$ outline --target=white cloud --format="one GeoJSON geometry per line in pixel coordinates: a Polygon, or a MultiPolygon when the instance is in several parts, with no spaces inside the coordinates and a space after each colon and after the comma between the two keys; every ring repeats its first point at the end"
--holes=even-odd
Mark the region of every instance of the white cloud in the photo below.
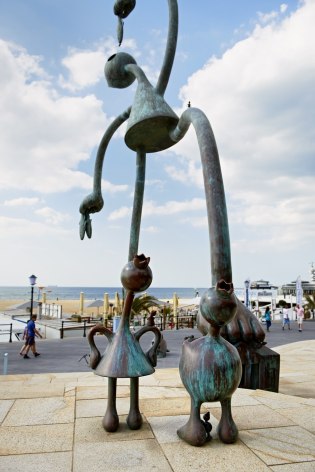
{"type": "MultiPolygon", "coordinates": [[[[79,91],[85,88],[97,84],[100,80],[104,80],[104,67],[107,60],[111,55],[117,53],[117,40],[113,38],[109,38],[95,45],[93,49],[85,49],[69,48],[67,56],[62,61],[63,66],[67,69],[67,77],[61,74],[59,78],[59,82],[60,86],[73,92],[79,91]]],[[[124,50],[131,50],[137,57],[136,45],[135,41],[131,39],[124,41],[124,50]]]]}
{"type": "MultiPolygon", "coordinates": [[[[102,187],[103,191],[114,194],[120,192],[124,192],[128,191],[129,188],[128,185],[116,185],[106,180],[102,179],[102,187]]],[[[88,188],[91,188],[92,186],[92,181],[91,183],[88,188]]]]}
{"type": "Polygon", "coordinates": [[[208,220],[206,216],[202,216],[204,217],[192,217],[183,219],[182,222],[184,224],[188,224],[193,227],[198,228],[203,228],[208,227],[208,220]]]}
{"type": "Polygon", "coordinates": [[[261,23],[266,24],[271,22],[279,18],[280,14],[284,14],[287,10],[288,9],[288,5],[286,4],[281,4],[279,10],[280,11],[273,11],[266,13],[258,12],[258,17],[261,23]]]}
{"type": "MultiPolygon", "coordinates": [[[[223,54],[221,58],[212,57],[204,67],[191,76],[180,93],[184,109],[189,99],[194,106],[202,109],[210,119],[216,138],[221,159],[225,188],[228,199],[230,220],[238,226],[239,239],[245,228],[256,229],[255,238],[273,243],[286,241],[291,244],[311,239],[314,227],[315,217],[308,203],[314,201],[315,183],[314,167],[315,145],[315,96],[314,92],[315,74],[315,42],[314,38],[315,2],[309,0],[302,3],[296,12],[262,26],[257,24],[248,38],[237,43],[223,54]],[[267,224],[269,231],[269,238],[258,232],[267,224]]],[[[178,167],[167,167],[168,175],[176,180],[201,186],[200,158],[195,133],[191,130],[173,150],[187,161],[181,167],[178,159],[178,167]]],[[[279,10],[284,14],[286,9],[283,5],[279,10]]]]}
{"type": "Polygon", "coordinates": [[[43,207],[43,208],[36,210],[35,213],[36,214],[44,218],[44,219],[47,224],[58,225],[70,217],[68,215],[57,211],[52,208],[48,207],[43,207]]]}
{"type": "Polygon", "coordinates": [[[147,217],[154,215],[161,215],[165,216],[169,215],[173,215],[190,211],[205,210],[205,199],[195,198],[189,201],[170,201],[162,205],[156,205],[156,203],[152,201],[145,201],[143,208],[143,216],[147,217]]]}
{"type": "Polygon", "coordinates": [[[102,111],[102,103],[93,95],[78,97],[60,96],[39,65],[40,59],[30,55],[23,49],[13,44],[0,40],[0,67],[2,72],[0,78],[1,93],[0,98],[0,131],[1,153],[7,157],[0,161],[0,189],[24,189],[46,193],[65,191],[75,187],[87,188],[90,177],[75,169],[81,160],[88,159],[92,150],[97,144],[108,122],[102,111]]]}
{"type": "MultiPolygon", "coordinates": [[[[64,229],[58,226],[51,226],[45,223],[37,222],[31,220],[26,218],[16,218],[6,217],[0,216],[0,240],[3,240],[12,242],[17,241],[21,241],[21,234],[23,235],[23,239],[28,239],[28,237],[31,242],[32,238],[38,240],[45,236],[64,235],[69,234],[69,230],[64,229]]],[[[14,257],[13,252],[10,257],[14,257]]]]}
{"type": "Polygon", "coordinates": [[[21,198],[17,198],[9,200],[5,200],[4,202],[4,206],[14,207],[19,206],[33,206],[40,202],[39,198],[35,197],[31,198],[32,197],[19,197],[21,198]]]}
{"type": "Polygon", "coordinates": [[[113,221],[119,219],[129,216],[131,213],[131,208],[125,206],[120,208],[119,209],[112,212],[111,213],[108,218],[109,221],[113,221]]]}
{"type": "MultiPolygon", "coordinates": [[[[166,216],[178,214],[192,211],[205,210],[205,200],[203,199],[195,198],[189,201],[170,201],[162,205],[158,205],[152,201],[144,201],[143,206],[143,211],[142,213],[143,217],[148,217],[154,215],[162,216],[166,216]]],[[[115,220],[123,218],[131,214],[131,208],[123,206],[119,209],[112,212],[109,216],[108,220],[115,220]]]]}
{"type": "Polygon", "coordinates": [[[144,232],[149,233],[157,233],[159,232],[159,228],[155,226],[147,226],[149,227],[145,227],[141,230],[144,232]]]}

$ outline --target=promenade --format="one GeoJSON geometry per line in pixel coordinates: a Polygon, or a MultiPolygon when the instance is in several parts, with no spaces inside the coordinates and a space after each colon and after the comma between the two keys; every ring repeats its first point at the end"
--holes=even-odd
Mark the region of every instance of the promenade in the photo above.
{"type": "MultiPolygon", "coordinates": [[[[194,448],[181,441],[176,434],[177,429],[187,421],[190,408],[190,399],[181,382],[177,368],[157,368],[155,374],[140,379],[140,409],[143,416],[143,427],[137,431],[129,431],[125,422],[129,407],[129,379],[118,379],[117,407],[121,423],[117,433],[108,433],[102,428],[101,421],[105,411],[107,395],[107,379],[96,376],[89,370],[84,359],[78,362],[79,355],[87,352],[86,339],[46,341],[38,342],[42,356],[28,360],[19,359],[16,350],[18,344],[14,342],[17,365],[26,367],[20,373],[0,376],[0,471],[11,472],[21,469],[25,472],[37,471],[54,472],[139,472],[213,472],[263,471],[286,472],[315,472],[315,354],[314,323],[310,323],[303,333],[285,332],[284,340],[293,340],[274,348],[281,356],[280,393],[238,389],[233,397],[233,415],[239,430],[239,439],[234,445],[225,445],[218,440],[216,429],[220,416],[220,403],[203,404],[202,413],[210,410],[213,429],[211,441],[201,448],[194,448]],[[24,372],[36,365],[49,368],[59,358],[58,373],[49,372],[37,374],[24,372]],[[69,359],[83,370],[65,371],[69,359]],[[295,342],[295,334],[307,338],[307,333],[314,338],[295,342]],[[61,349],[62,344],[69,347],[58,358],[57,354],[61,349]],[[80,352],[70,353],[79,340],[80,352]]],[[[181,337],[186,334],[182,330],[177,332],[170,346],[169,360],[172,352],[175,358],[181,343],[181,337]]],[[[268,335],[268,346],[272,345],[272,334],[282,336],[275,323],[272,330],[268,335]]]]}
{"type": "MultiPolygon", "coordinates": [[[[5,343],[0,343],[0,375],[3,371],[2,366],[4,353],[8,353],[8,374],[35,373],[90,372],[90,368],[85,360],[84,356],[89,353],[89,346],[86,338],[82,337],[75,338],[51,339],[37,340],[38,350],[41,354],[38,358],[34,359],[32,355],[30,360],[25,360],[18,355],[23,342],[5,343]]],[[[266,333],[266,338],[267,346],[271,348],[285,344],[288,344],[302,340],[310,340],[315,339],[315,320],[304,321],[303,332],[299,334],[296,322],[292,322],[292,329],[283,331],[280,322],[275,322],[272,324],[271,331],[266,333]]],[[[179,360],[183,341],[186,336],[193,335],[197,338],[201,336],[200,332],[196,329],[181,329],[177,330],[167,330],[162,332],[167,344],[169,351],[166,358],[158,359],[158,363],[157,368],[177,368],[179,364],[179,360]]],[[[153,335],[149,333],[141,337],[141,344],[145,350],[150,346],[153,335]]],[[[103,336],[97,336],[97,342],[100,352],[104,351],[106,344],[106,338],[103,336]]]]}

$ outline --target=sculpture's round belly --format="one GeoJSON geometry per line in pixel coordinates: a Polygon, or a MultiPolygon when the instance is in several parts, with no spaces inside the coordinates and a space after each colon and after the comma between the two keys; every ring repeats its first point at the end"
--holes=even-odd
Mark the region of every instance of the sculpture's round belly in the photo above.
{"type": "Polygon", "coordinates": [[[180,364],[180,373],[182,381],[190,395],[199,403],[218,401],[231,397],[231,396],[238,386],[241,379],[242,368],[240,359],[236,348],[224,340],[221,336],[217,337],[206,336],[190,343],[184,343],[180,364]]]}

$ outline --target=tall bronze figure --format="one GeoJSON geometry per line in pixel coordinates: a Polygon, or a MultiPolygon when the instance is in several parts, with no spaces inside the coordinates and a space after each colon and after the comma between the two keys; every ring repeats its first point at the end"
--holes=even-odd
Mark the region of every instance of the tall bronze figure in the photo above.
{"type": "MultiPolygon", "coordinates": [[[[190,126],[194,127],[198,141],[203,172],[209,228],[211,260],[212,286],[202,297],[200,309],[205,336],[195,341],[184,343],[180,365],[181,378],[191,397],[191,414],[188,423],[178,430],[179,436],[192,445],[199,446],[209,440],[209,423],[200,419],[200,405],[206,401],[220,401],[222,406],[222,417],[219,428],[219,435],[223,442],[234,442],[237,437],[237,429],[231,416],[231,396],[241,380],[241,363],[237,350],[220,335],[220,330],[226,329],[225,337],[235,340],[262,342],[264,335],[257,321],[241,308],[233,292],[229,232],[224,190],[219,158],[214,136],[208,119],[201,110],[189,107],[179,118],[165,101],[164,95],[170,76],[176,49],[178,26],[178,9],[177,0],[168,0],[169,16],[168,36],[163,64],[156,86],[152,86],[132,56],[122,52],[110,57],[105,66],[105,76],[109,87],[126,88],[137,79],[137,88],[132,106],[128,108],[113,121],[105,132],[98,149],[95,166],[93,192],[84,199],[80,207],[81,216],[80,229],[81,239],[92,234],[90,214],[102,210],[103,204],[101,189],[102,167],[108,144],[116,130],[128,119],[125,142],[128,147],[136,152],[137,157],[135,190],[130,234],[128,262],[123,270],[121,278],[123,286],[128,290],[122,318],[118,331],[115,335],[101,325],[92,329],[89,335],[91,350],[91,366],[97,375],[108,377],[108,405],[103,424],[107,431],[116,431],[119,423],[116,408],[116,385],[118,377],[130,377],[131,387],[130,411],[127,422],[130,428],[137,429],[142,425],[138,402],[139,377],[153,373],[156,360],[156,351],[159,341],[159,331],[155,328],[147,327],[133,335],[129,328],[129,318],[134,293],[145,290],[151,283],[152,275],[148,265],[149,260],[142,255],[137,257],[142,212],[145,177],[146,155],[167,149],[182,139],[190,126]],[[138,342],[140,336],[150,328],[155,332],[155,343],[148,353],[143,353],[138,342]],[[102,357],[94,344],[94,335],[98,332],[104,334],[110,341],[102,357]]],[[[123,39],[123,19],[129,15],[136,5],[136,0],[116,0],[113,11],[118,17],[117,37],[120,45],[123,39]]]]}

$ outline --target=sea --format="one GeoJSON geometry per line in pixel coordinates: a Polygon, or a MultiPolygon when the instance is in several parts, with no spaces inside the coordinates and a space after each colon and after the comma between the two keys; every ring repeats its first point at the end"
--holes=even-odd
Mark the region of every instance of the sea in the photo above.
{"type": "MultiPolygon", "coordinates": [[[[80,293],[83,292],[86,300],[104,299],[104,293],[108,293],[110,299],[114,298],[116,292],[122,294],[122,287],[73,287],[51,286],[46,287],[42,290],[35,286],[34,289],[34,300],[40,300],[42,295],[42,291],[46,293],[47,303],[50,300],[75,300],[80,298],[80,293]]],[[[148,289],[146,293],[159,299],[172,299],[175,292],[179,298],[189,299],[194,298],[197,294],[202,295],[206,290],[206,288],[182,287],[154,287],[148,289]]],[[[30,287],[12,287],[0,287],[0,299],[5,300],[29,300],[31,295],[31,291],[30,287]]]]}
{"type": "MultiPolygon", "coordinates": [[[[104,299],[104,293],[108,294],[110,299],[114,299],[116,291],[122,296],[122,287],[74,287],[48,286],[42,289],[36,286],[34,288],[34,300],[41,300],[42,292],[46,292],[46,299],[48,304],[50,300],[54,301],[59,300],[75,300],[80,298],[80,293],[83,292],[85,300],[104,299]]],[[[201,295],[208,289],[203,287],[151,287],[145,292],[148,294],[162,300],[171,300],[175,292],[179,299],[191,299],[201,295]]],[[[12,286],[8,287],[4,286],[0,288],[0,299],[5,300],[30,300],[31,294],[31,290],[29,286],[12,286]]],[[[277,290],[268,290],[268,292],[257,294],[257,290],[251,290],[251,298],[254,299],[259,295],[266,295],[275,298],[277,290]]],[[[244,288],[236,288],[235,293],[241,300],[244,295],[244,288]]]]}

